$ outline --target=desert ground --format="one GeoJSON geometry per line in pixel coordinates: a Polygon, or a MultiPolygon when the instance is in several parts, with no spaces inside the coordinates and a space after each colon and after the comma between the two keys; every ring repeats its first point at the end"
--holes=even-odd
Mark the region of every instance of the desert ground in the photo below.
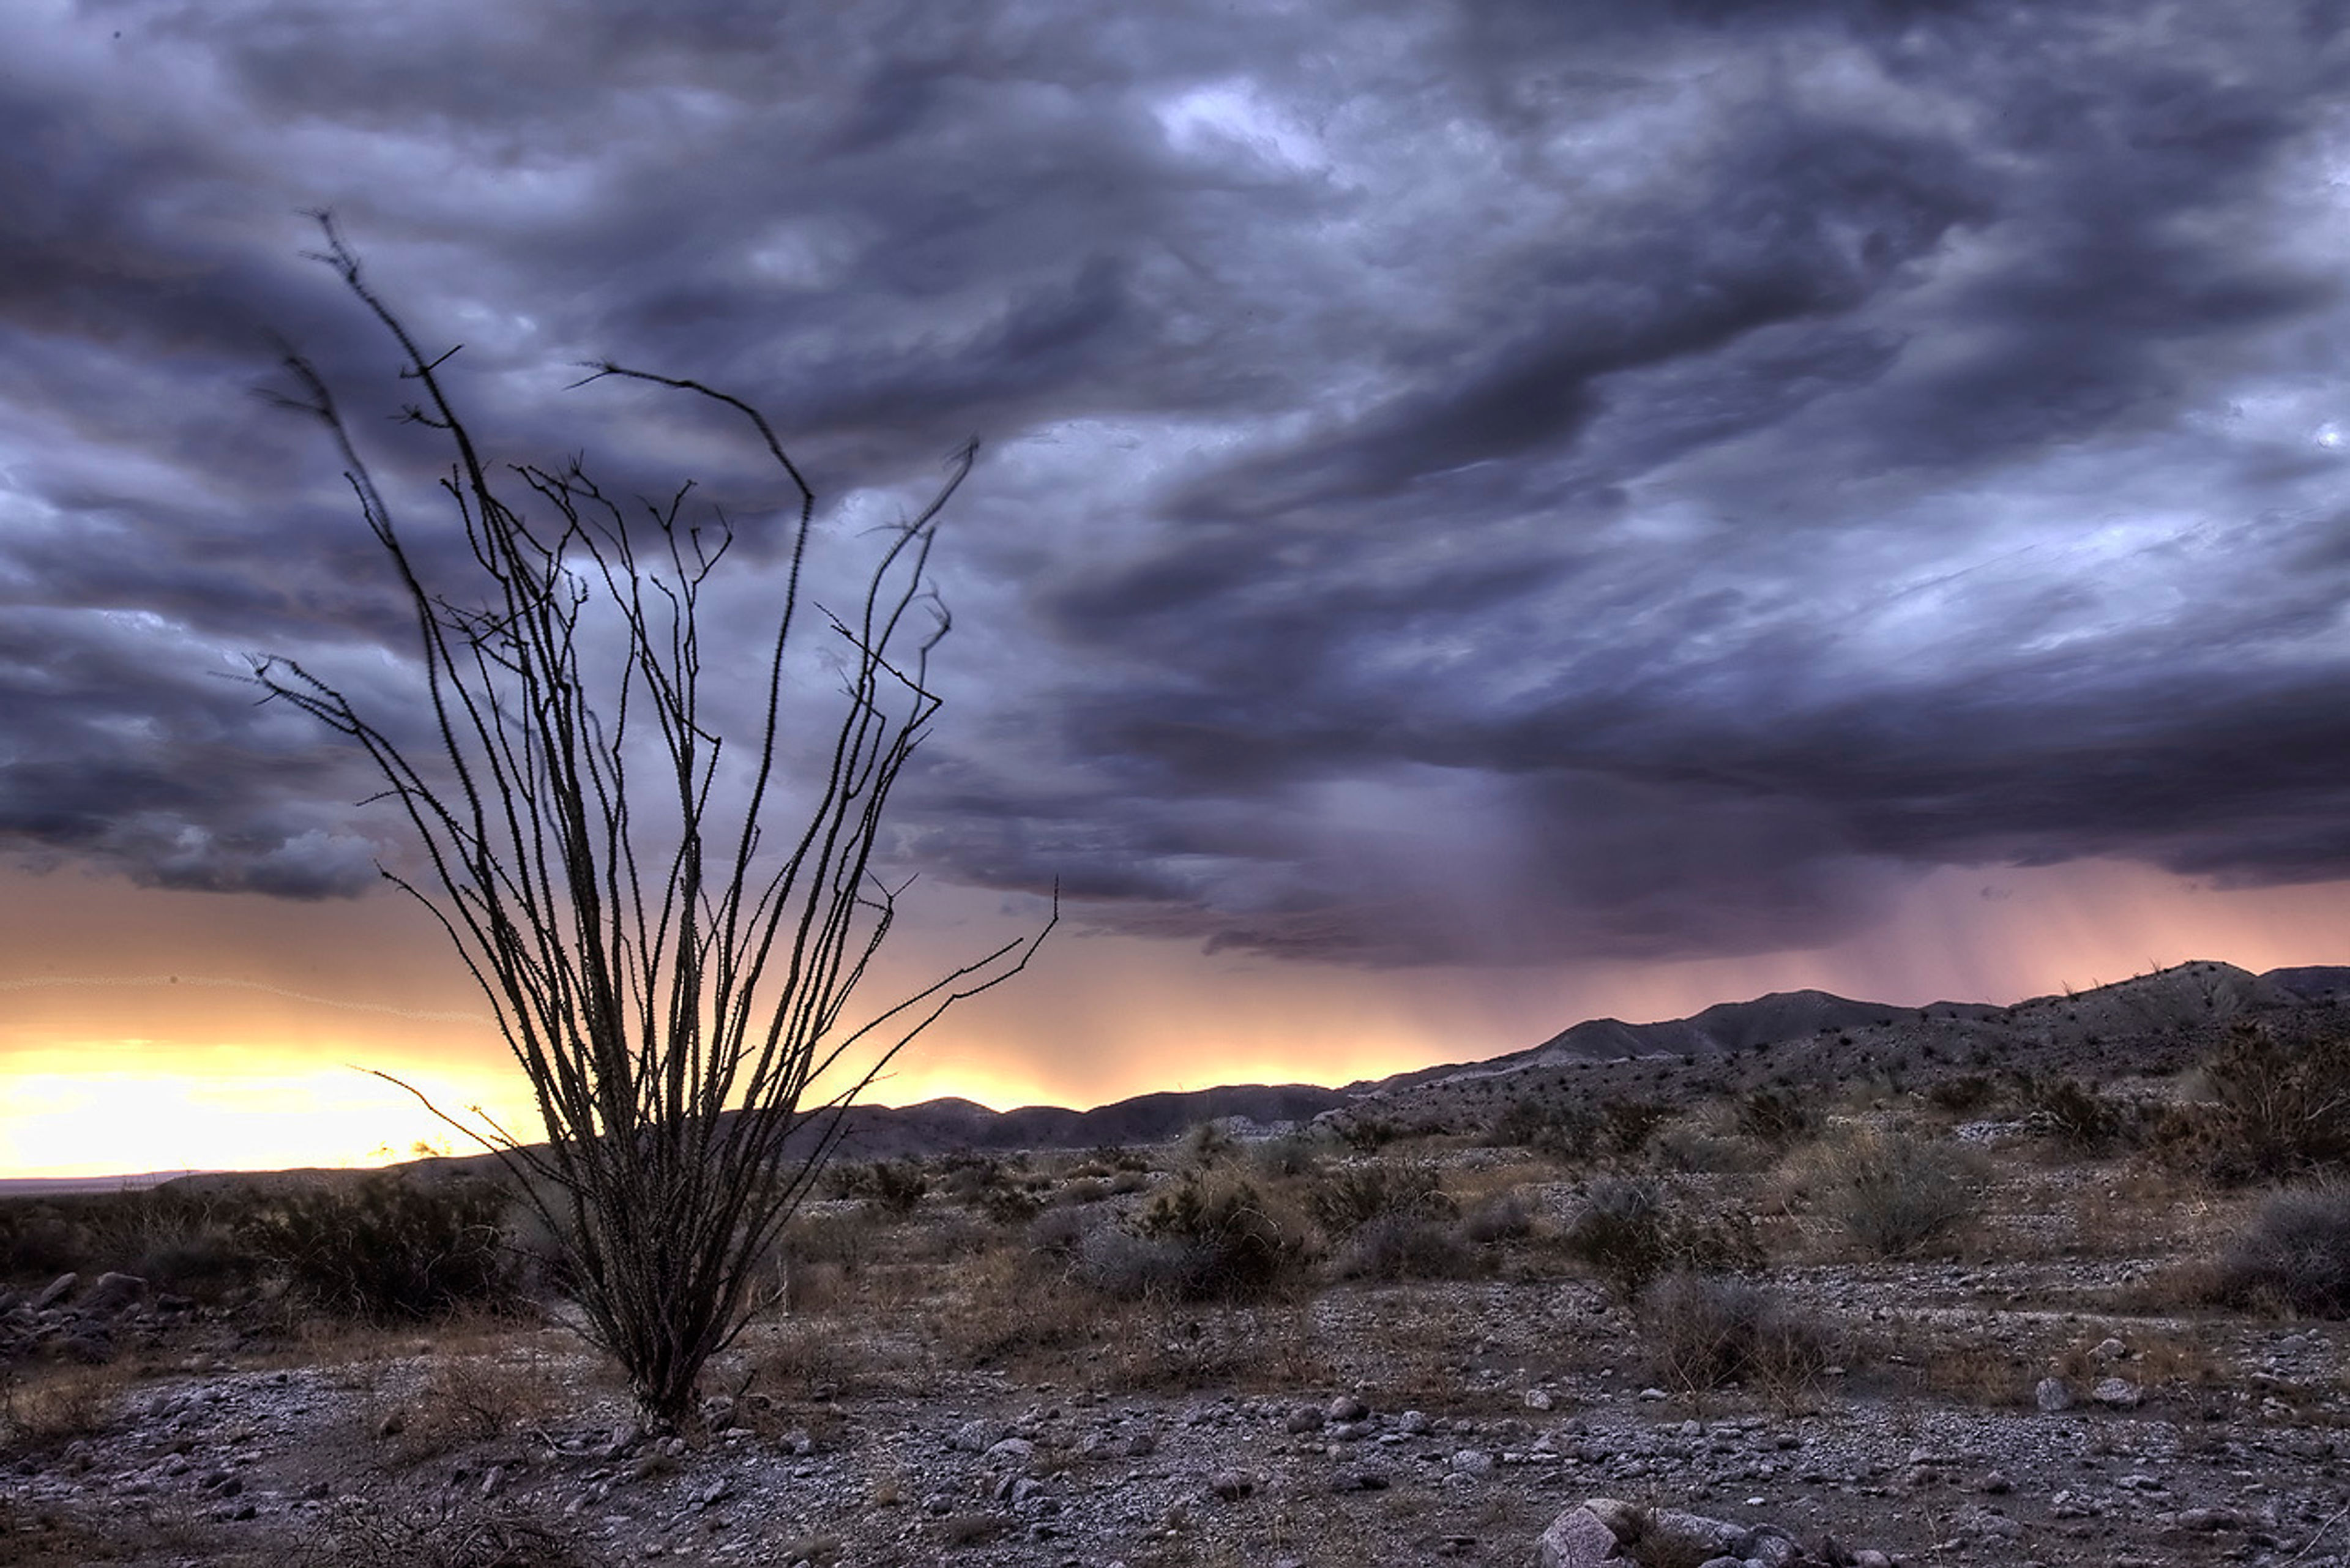
{"type": "Polygon", "coordinates": [[[1802,999],[1762,999],[1664,1048],[1612,1054],[1604,1030],[1487,1064],[1367,1087],[1312,1120],[1273,1126],[1222,1119],[1155,1145],[1021,1150],[938,1149],[841,1161],[775,1252],[757,1317],[705,1377],[701,1411],[673,1432],[643,1429],[614,1370],[583,1342],[547,1255],[472,1167],[429,1161],[390,1175],[193,1180],[149,1191],[0,1203],[0,1563],[343,1564],[437,1568],[613,1563],[1201,1565],[1579,1563],[1544,1532],[1588,1499],[1623,1527],[1614,1560],[1644,1564],[2349,1564],[2350,1055],[2334,974],[2284,982],[2203,964],[2009,1009],[1959,1006],[1827,1018],[1802,999]],[[1724,1522],[1706,1557],[1660,1524],[1677,1512],[1724,1522]]]}

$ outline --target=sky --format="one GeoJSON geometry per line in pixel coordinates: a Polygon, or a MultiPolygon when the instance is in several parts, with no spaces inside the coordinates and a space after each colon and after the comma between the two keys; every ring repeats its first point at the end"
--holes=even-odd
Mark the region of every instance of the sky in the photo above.
{"type": "Polygon", "coordinates": [[[452,559],[428,433],[396,425],[398,353],[312,252],[329,209],[381,294],[435,350],[466,419],[502,462],[583,462],[618,490],[727,506],[742,537],[710,634],[749,675],[779,583],[789,508],[741,428],[648,386],[571,383],[606,359],[718,385],[764,410],[817,493],[817,589],[852,580],[887,520],[930,494],[957,446],[980,443],[933,559],[955,626],[935,665],[944,708],[891,807],[884,858],[915,883],[877,985],[917,982],[1040,922],[1057,882],[1063,919],[1026,975],[959,1011],[899,1061],[880,1096],[1076,1103],[1252,1077],[1337,1082],[1523,1047],[1586,1016],[1661,1017],[1795,984],[1898,1002],[2008,999],[2203,957],[2261,967],[2350,959],[2349,529],[2350,6],[1693,0],[1081,5],[584,0],[356,6],[304,0],[20,0],[0,11],[0,1175],[380,1159],[446,1133],[367,1067],[511,1115],[519,1100],[480,998],[432,924],[381,880],[413,848],[338,738],[238,680],[258,651],[327,671],[395,724],[419,711],[413,628],[320,428],[274,405],[289,347],[328,378],[418,548],[452,559]]]}

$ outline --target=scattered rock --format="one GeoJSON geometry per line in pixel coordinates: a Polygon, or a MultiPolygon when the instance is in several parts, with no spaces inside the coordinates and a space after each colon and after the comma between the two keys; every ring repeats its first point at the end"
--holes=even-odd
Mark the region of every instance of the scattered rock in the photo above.
{"type": "Polygon", "coordinates": [[[2101,1379],[2092,1388],[2091,1397],[2097,1404],[2111,1408],[2121,1409],[2135,1408],[2142,1403],[2143,1395],[2140,1389],[2126,1379],[2116,1376],[2101,1379]]]}

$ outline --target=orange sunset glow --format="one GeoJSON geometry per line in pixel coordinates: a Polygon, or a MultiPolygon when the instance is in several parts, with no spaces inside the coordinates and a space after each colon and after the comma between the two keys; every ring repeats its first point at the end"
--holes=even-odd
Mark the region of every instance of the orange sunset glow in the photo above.
{"type": "MultiPolygon", "coordinates": [[[[1866,933],[1823,949],[1684,962],[1495,969],[1341,970],[1203,954],[1187,944],[1076,933],[1048,942],[1025,986],[980,998],[907,1050],[871,1096],[892,1106],[952,1095],[1002,1108],[1040,1103],[1089,1106],[1149,1091],[1247,1082],[1342,1083],[1523,1048],[1589,1016],[1648,1022],[1772,991],[1812,987],[1905,1005],[1944,1000],[1998,1002],[2104,982],[2193,958],[2217,958],[2251,970],[2327,961],[2350,950],[2350,885],[2224,890],[2121,862],[2033,869],[1945,868],[1916,881],[1866,933]]],[[[359,1069],[390,1072],[457,1113],[477,1104],[512,1127],[531,1127],[528,1096],[463,974],[412,911],[389,897],[296,908],[260,899],[139,889],[75,874],[16,875],[7,880],[5,941],[20,966],[0,978],[0,1177],[68,1177],[168,1170],[369,1165],[409,1158],[417,1142],[463,1153],[472,1147],[400,1089],[359,1069]],[[120,973],[87,973],[111,931],[120,973]]],[[[988,923],[976,916],[944,923],[956,939],[975,940],[988,923]]],[[[934,929],[918,950],[925,956],[952,949],[934,929]]],[[[916,954],[903,952],[891,972],[911,976],[916,954]]]]}

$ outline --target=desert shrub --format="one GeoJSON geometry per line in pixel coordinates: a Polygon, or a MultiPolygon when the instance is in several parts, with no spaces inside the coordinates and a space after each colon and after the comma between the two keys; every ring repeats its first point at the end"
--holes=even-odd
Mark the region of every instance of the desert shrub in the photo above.
{"type": "Polygon", "coordinates": [[[1523,1189],[1513,1189],[1492,1195],[1471,1205],[1461,1216],[1461,1234],[1473,1245],[1487,1246],[1527,1236],[1533,1229],[1534,1208],[1523,1189]]]}
{"type": "Polygon", "coordinates": [[[447,1497],[436,1506],[398,1509],[383,1501],[354,1496],[341,1499],[306,1523],[298,1560],[316,1568],[587,1568],[599,1559],[517,1509],[447,1497]]]}
{"type": "Polygon", "coordinates": [[[1680,1270],[1655,1281],[1638,1298],[1638,1324],[1662,1380],[1689,1391],[1711,1389],[1742,1381],[1791,1389],[1814,1380],[1833,1357],[1829,1338],[1814,1315],[1792,1305],[1772,1287],[1752,1279],[1680,1270]]]}
{"type": "Polygon", "coordinates": [[[41,1282],[67,1272],[87,1268],[94,1254],[94,1240],[87,1225],[55,1203],[35,1200],[0,1202],[0,1279],[41,1282]]]}
{"type": "Polygon", "coordinates": [[[1259,1173],[1268,1179],[1295,1179],[1313,1175],[1320,1167],[1320,1146],[1311,1137],[1293,1134],[1267,1139],[1252,1151],[1252,1163],[1259,1173]]]}
{"type": "Polygon", "coordinates": [[[1885,1258],[1908,1256],[1951,1236],[1980,1213],[1982,1180],[1964,1151],[1953,1146],[1866,1130],[1850,1135],[1827,1147],[1822,1165],[1821,1205],[1863,1249],[1885,1258]]]}
{"type": "Polygon", "coordinates": [[[1362,1116],[1336,1120],[1332,1124],[1342,1141],[1357,1153],[1374,1153],[1407,1137],[1409,1130],[1397,1121],[1375,1116],[1362,1116]]]}
{"type": "Polygon", "coordinates": [[[1095,1176],[1078,1176],[1068,1180],[1054,1196],[1054,1201],[1062,1205],[1081,1205],[1099,1202],[1109,1195],[1109,1186],[1104,1179],[1095,1176]]]}
{"type": "Polygon", "coordinates": [[[1179,1152],[1181,1158],[1193,1167],[1204,1169],[1232,1157],[1238,1152],[1238,1143],[1225,1126],[1211,1119],[1193,1125],[1180,1141],[1179,1152]]]}
{"type": "Polygon", "coordinates": [[[1593,1182],[1562,1238],[1566,1251],[1595,1268],[1622,1300],[1633,1300],[1652,1280],[1675,1270],[1726,1271],[1758,1266],[1762,1258],[1750,1226],[1738,1214],[1724,1212],[1704,1220],[1688,1213],[1668,1200],[1663,1189],[1652,1180],[1609,1177],[1593,1182]]]}
{"type": "Polygon", "coordinates": [[[1128,1230],[1105,1224],[1083,1234],[1075,1277],[1106,1293],[1124,1298],[1247,1300],[1270,1295],[1294,1280],[1310,1256],[1302,1223],[1280,1210],[1247,1180],[1193,1177],[1159,1194],[1128,1230]]]}
{"type": "Polygon", "coordinates": [[[244,1241],[284,1276],[296,1297],[329,1312],[373,1321],[416,1321],[442,1316],[462,1308],[510,1305],[516,1300],[517,1258],[505,1242],[502,1221],[506,1201],[497,1188],[483,1183],[454,1183],[429,1188],[379,1173],[350,1183],[321,1186],[286,1198],[245,1219],[244,1241]]]}
{"type": "Polygon", "coordinates": [[[836,1168],[834,1188],[838,1196],[860,1199],[880,1213],[901,1218],[911,1213],[930,1190],[930,1178],[917,1159],[908,1158],[897,1160],[878,1160],[868,1163],[847,1163],[836,1168]]]}
{"type": "Polygon", "coordinates": [[[2204,1109],[2203,1159],[2213,1175],[2232,1181],[2267,1180],[2350,1168],[2350,1039],[2340,1024],[2267,1025],[2240,1024],[2201,1070],[2213,1104],[2204,1109]]]}
{"type": "Polygon", "coordinates": [[[1450,1217],[1456,1208],[1441,1189],[1439,1174],[1430,1164],[1388,1159],[1352,1162],[1326,1172],[1308,1189],[1307,1205],[1313,1219],[1334,1237],[1343,1237],[1374,1220],[1391,1216],[1428,1219],[1450,1217]]]}
{"type": "Polygon", "coordinates": [[[1939,1109],[1955,1116],[1972,1115],[1984,1109],[1993,1101],[1996,1085],[1987,1074],[1965,1073],[1939,1080],[1925,1089],[1926,1099],[1939,1109]]]}
{"type": "Polygon", "coordinates": [[[1362,1222],[1347,1235],[1332,1260],[1332,1272],[1340,1278],[1382,1280],[1451,1278],[1471,1272],[1476,1263],[1475,1254],[1453,1222],[1406,1210],[1388,1210],[1362,1222]]]}
{"type": "Polygon", "coordinates": [[[1594,1158],[1599,1149],[1601,1123],[1597,1112],[1584,1102],[1572,1100],[1547,1101],[1529,1095],[1511,1101],[1488,1131],[1487,1140],[1496,1146],[1524,1147],[1566,1164],[1594,1158]]]}
{"type": "Polygon", "coordinates": [[[495,1439],[525,1422],[542,1418],[558,1403],[558,1386],[547,1366],[535,1361],[521,1362],[487,1355],[463,1355],[435,1359],[415,1402],[415,1414],[401,1423],[397,1436],[403,1457],[411,1462],[442,1454],[466,1445],[495,1439]]]}
{"type": "Polygon", "coordinates": [[[1822,1115],[1816,1101],[1788,1088],[1766,1087],[1752,1091],[1738,1102],[1736,1109],[1737,1127],[1742,1134],[1773,1148],[1783,1148],[1816,1135],[1822,1124],[1822,1115]]]}
{"type": "Polygon", "coordinates": [[[1600,1154],[1626,1158],[1637,1156],[1646,1147],[1654,1133],[1675,1116],[1672,1106],[1647,1100],[1609,1098],[1599,1106],[1598,1146],[1600,1154]]]}
{"type": "Polygon", "coordinates": [[[2137,1121],[2135,1107],[2067,1076],[2026,1079],[2023,1085],[2027,1124],[2031,1129],[2082,1153],[2104,1153],[2125,1141],[2137,1121]]]}
{"type": "Polygon", "coordinates": [[[2218,1303],[2334,1318],[2350,1318],[2350,1185],[2337,1183],[2274,1193],[2223,1253],[2214,1272],[2210,1294],[2218,1303]]]}
{"type": "Polygon", "coordinates": [[[179,1234],[154,1237],[129,1262],[128,1272],[148,1281],[156,1289],[205,1300],[218,1300],[251,1283],[266,1263],[227,1226],[216,1223],[195,1226],[179,1234]]]}
{"type": "Polygon", "coordinates": [[[1751,1171],[1767,1167],[1772,1158],[1768,1149],[1749,1137],[1742,1135],[1722,1136],[1712,1117],[1695,1121],[1676,1121],[1657,1131],[1648,1141],[1650,1162],[1659,1169],[1687,1173],[1721,1173],[1751,1171]]]}
{"type": "Polygon", "coordinates": [[[1103,1227],[1107,1219],[1099,1207],[1062,1206],[1043,1210],[1027,1224],[1026,1245],[1032,1253],[1066,1262],[1076,1259],[1087,1233],[1103,1227]]]}
{"type": "Polygon", "coordinates": [[[1167,1238],[1143,1236],[1118,1225],[1099,1225],[1057,1240],[1055,1244],[1066,1251],[1069,1279],[1102,1295],[1119,1301],[1191,1299],[1206,1293],[1198,1248],[1167,1238]]]}
{"type": "Polygon", "coordinates": [[[1523,1096],[1507,1106],[1487,1132],[1490,1143],[1523,1147],[1565,1163],[1628,1158],[1641,1153],[1658,1129],[1675,1115],[1671,1106],[1643,1099],[1610,1098],[1595,1104],[1578,1100],[1546,1101],[1523,1096]]]}

